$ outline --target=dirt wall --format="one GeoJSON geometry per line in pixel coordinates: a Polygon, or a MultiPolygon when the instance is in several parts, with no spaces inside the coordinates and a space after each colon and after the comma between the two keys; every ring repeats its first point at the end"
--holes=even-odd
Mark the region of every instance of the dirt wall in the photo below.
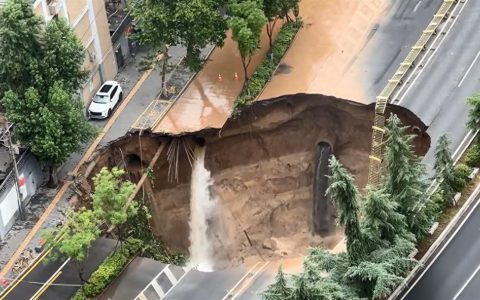
{"type": "MultiPolygon", "coordinates": [[[[187,153],[196,146],[196,139],[203,138],[206,146],[205,166],[211,171],[213,182],[211,189],[217,200],[216,214],[211,219],[212,229],[210,233],[215,242],[217,259],[227,265],[236,264],[260,255],[265,258],[301,254],[310,246],[317,245],[333,247],[340,237],[340,230],[333,230],[329,236],[321,237],[312,235],[313,185],[317,146],[321,141],[332,145],[333,153],[352,173],[360,188],[366,185],[374,107],[320,95],[300,94],[256,103],[247,108],[236,117],[229,120],[221,130],[207,129],[193,134],[174,136],[130,135],[110,145],[99,153],[93,173],[101,167],[126,164],[133,177],[138,177],[141,164],[146,166],[161,143],[167,145],[154,169],[155,178],[153,186],[154,198],[150,204],[152,211],[154,232],[174,249],[184,251],[188,249],[191,160],[187,153]]],[[[398,115],[405,124],[416,128],[415,149],[418,155],[424,155],[430,146],[430,139],[425,132],[427,128],[413,113],[401,107],[389,106],[388,110],[398,115]]]]}

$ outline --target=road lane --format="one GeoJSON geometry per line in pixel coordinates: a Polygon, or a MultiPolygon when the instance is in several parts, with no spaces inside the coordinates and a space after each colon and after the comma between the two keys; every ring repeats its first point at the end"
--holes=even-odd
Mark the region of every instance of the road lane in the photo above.
{"type": "MultiPolygon", "coordinates": [[[[465,9],[445,41],[440,47],[433,58],[410,88],[409,93],[401,100],[400,105],[407,107],[419,116],[429,127],[427,131],[432,139],[432,146],[435,146],[438,139],[441,135],[446,134],[452,142],[451,147],[452,151],[457,148],[467,133],[466,123],[468,118],[468,109],[465,99],[480,89],[479,79],[480,69],[480,62],[478,58],[480,47],[480,32],[478,28],[478,20],[480,16],[480,1],[470,1],[465,4],[465,9]]],[[[434,147],[432,147],[425,157],[424,161],[430,171],[434,160],[434,147]]]]}
{"type": "MultiPolygon", "coordinates": [[[[476,270],[480,261],[480,239],[477,238],[479,233],[480,223],[480,208],[477,206],[443,251],[420,279],[406,295],[400,299],[411,300],[429,299],[442,300],[452,300],[462,287],[476,270]]],[[[472,286],[479,295],[480,285],[472,286]]],[[[480,200],[480,195],[477,195],[475,201],[480,200]]],[[[469,284],[469,288],[468,293],[471,293],[469,284]]],[[[477,298],[472,298],[468,300],[473,300],[477,298]]]]}

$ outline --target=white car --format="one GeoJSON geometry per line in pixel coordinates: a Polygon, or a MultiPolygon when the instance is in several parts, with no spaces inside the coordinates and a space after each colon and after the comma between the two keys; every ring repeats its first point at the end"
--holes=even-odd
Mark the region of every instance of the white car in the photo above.
{"type": "Polygon", "coordinates": [[[104,119],[109,117],[117,104],[122,100],[123,94],[122,90],[119,83],[115,81],[106,81],[100,88],[93,98],[91,103],[88,109],[88,117],[91,119],[104,119]]]}

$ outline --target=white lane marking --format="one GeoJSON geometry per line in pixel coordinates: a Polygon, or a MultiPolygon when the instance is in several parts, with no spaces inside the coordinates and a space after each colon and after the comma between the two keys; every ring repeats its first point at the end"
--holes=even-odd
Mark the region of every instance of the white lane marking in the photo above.
{"type": "MultiPolygon", "coordinates": [[[[35,299],[39,298],[37,297],[39,296],[46,291],[46,289],[44,290],[43,291],[43,287],[55,277],[65,266],[71,259],[72,258],[69,258],[51,275],[40,288],[30,299],[30,300],[35,299]]],[[[49,286],[47,286],[47,289],[48,289],[49,286]]]]}
{"type": "Polygon", "coordinates": [[[239,281],[235,284],[233,288],[227,291],[227,294],[221,299],[224,300],[229,299],[230,296],[231,298],[231,292],[232,292],[242,284],[247,277],[250,276],[251,272],[262,262],[257,262],[251,267],[239,281]]]}
{"type": "MultiPolygon", "coordinates": [[[[445,33],[444,35],[440,34],[445,28],[448,23],[443,24],[442,28],[435,39],[430,46],[427,51],[427,53],[430,52],[438,39],[443,36],[443,39],[439,42],[438,46],[434,49],[432,53],[424,64],[422,64],[428,55],[424,55],[420,62],[416,65],[414,69],[404,82],[404,83],[391,99],[396,99],[396,96],[400,94],[407,85],[406,82],[410,82],[410,79],[416,74],[416,70],[421,66],[423,67],[418,73],[415,79],[409,84],[407,89],[405,92],[396,104],[399,105],[403,101],[410,90],[414,84],[420,77],[422,73],[426,68],[426,67],[434,56],[437,51],[446,39],[446,38],[453,28],[467,4],[469,0],[465,0],[460,10],[453,21],[449,29],[445,33]]],[[[459,1],[459,3],[451,13],[452,17],[455,13],[455,10],[461,5],[459,1]]]]}
{"type": "Polygon", "coordinates": [[[413,10],[413,12],[416,12],[422,1],[423,0],[420,0],[416,5],[413,10]]]}
{"type": "MultiPolygon", "coordinates": [[[[461,221],[460,225],[456,228],[454,232],[443,246],[435,256],[425,268],[421,274],[417,278],[414,283],[410,286],[406,293],[404,294],[400,300],[403,300],[423,276],[443,252],[453,239],[461,228],[463,227],[464,223],[468,220],[470,216],[476,209],[480,202],[480,201],[477,201],[474,205],[472,209],[468,212],[467,216],[461,221]]],[[[473,198],[477,197],[479,192],[480,192],[480,186],[479,184],[466,202],[467,203],[472,198],[473,198]]],[[[447,225],[448,226],[451,224],[447,225]]]]}
{"type": "Polygon", "coordinates": [[[463,82],[466,78],[473,67],[475,63],[479,57],[480,55],[480,50],[475,57],[473,61],[470,65],[466,72],[457,86],[458,87],[460,87],[461,86],[463,82]]]}
{"type": "Polygon", "coordinates": [[[453,300],[456,300],[463,291],[468,285],[473,278],[478,272],[480,269],[480,265],[478,265],[478,266],[474,272],[471,275],[458,292],[454,297],[453,300]]]}
{"type": "Polygon", "coordinates": [[[238,291],[231,299],[232,300],[236,299],[236,298],[242,294],[243,290],[250,286],[250,283],[257,277],[260,272],[264,272],[263,271],[267,266],[271,262],[265,262],[259,270],[254,273],[250,279],[249,278],[248,284],[243,285],[238,291]]]}

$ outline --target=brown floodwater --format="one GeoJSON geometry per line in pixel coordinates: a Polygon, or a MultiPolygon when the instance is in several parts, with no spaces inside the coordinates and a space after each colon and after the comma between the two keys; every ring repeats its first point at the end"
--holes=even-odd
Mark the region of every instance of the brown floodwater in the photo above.
{"type": "MultiPolygon", "coordinates": [[[[211,54],[208,62],[192,81],[183,94],[176,102],[160,123],[153,130],[155,133],[166,132],[174,134],[197,131],[204,128],[221,128],[232,111],[233,102],[241,91],[244,79],[243,69],[240,56],[236,42],[231,39],[231,33],[228,32],[223,48],[216,48],[211,54]],[[237,73],[238,79],[234,74],[237,73]]],[[[264,29],[262,40],[262,47],[253,58],[248,69],[250,76],[262,60],[268,50],[268,37],[264,29]]],[[[281,27],[277,25],[275,35],[281,27]]]]}
{"type": "MultiPolygon", "coordinates": [[[[276,73],[258,99],[263,100],[285,95],[300,93],[322,94],[367,103],[366,94],[359,74],[353,64],[357,56],[366,43],[373,26],[379,22],[386,7],[387,0],[301,0],[300,12],[304,25],[282,61],[276,73]]],[[[237,45],[228,34],[224,47],[215,49],[211,55],[209,61],[198,74],[159,124],[153,129],[153,133],[170,133],[174,134],[197,131],[206,128],[221,128],[231,113],[234,100],[241,91],[244,76],[237,45]],[[235,73],[239,75],[235,80],[235,73]]],[[[262,40],[262,47],[253,58],[249,71],[250,75],[264,57],[267,51],[268,38],[264,29],[262,40]]],[[[276,34],[281,26],[276,25],[276,34]]]]}
{"type": "Polygon", "coordinates": [[[362,84],[361,77],[353,65],[357,56],[367,41],[367,38],[373,27],[384,16],[383,12],[387,6],[387,0],[301,0],[300,12],[305,26],[299,32],[296,39],[282,61],[277,72],[259,98],[261,100],[268,99],[284,95],[300,93],[324,94],[366,103],[366,93],[362,84]]]}

